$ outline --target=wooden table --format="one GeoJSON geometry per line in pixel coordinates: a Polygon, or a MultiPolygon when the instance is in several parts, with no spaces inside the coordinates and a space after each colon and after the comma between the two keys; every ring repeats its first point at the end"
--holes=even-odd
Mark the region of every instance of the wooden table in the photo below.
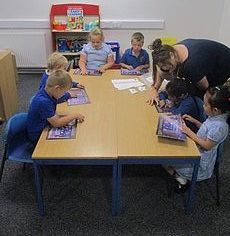
{"type": "Polygon", "coordinates": [[[40,214],[44,215],[44,206],[41,188],[39,166],[49,164],[66,165],[78,164],[81,165],[113,165],[112,214],[115,215],[119,213],[122,166],[126,164],[167,164],[190,163],[194,163],[194,172],[187,204],[187,213],[189,213],[191,208],[191,203],[196,180],[199,162],[199,153],[194,143],[190,140],[184,142],[167,139],[158,138],[156,135],[156,130],[158,118],[158,114],[154,108],[146,104],[147,92],[142,92],[132,95],[129,90],[119,91],[114,88],[110,79],[123,78],[127,78],[127,76],[121,76],[119,70],[108,70],[102,77],[92,76],[84,76],[74,75],[72,70],[71,72],[72,78],[85,85],[91,103],[86,105],[67,106],[65,103],[58,105],[58,111],[61,115],[67,112],[77,111],[85,115],[85,121],[77,126],[77,138],[70,140],[46,140],[47,130],[44,130],[35,149],[33,154],[38,203],[40,214]]]}
{"type": "Polygon", "coordinates": [[[106,74],[100,77],[88,76],[80,77],[72,74],[73,79],[77,77],[81,83],[85,85],[87,93],[91,102],[90,104],[83,105],[69,106],[65,103],[59,104],[57,109],[60,114],[70,113],[76,111],[85,115],[85,121],[81,124],[77,124],[77,134],[76,139],[60,140],[46,140],[47,134],[47,130],[44,130],[35,149],[32,157],[34,161],[35,177],[39,210],[41,215],[45,214],[41,186],[39,166],[42,165],[112,165],[113,169],[112,207],[112,213],[114,216],[115,212],[116,181],[117,167],[117,144],[115,102],[114,95],[115,91],[112,87],[111,81],[106,74]]]}
{"type": "Polygon", "coordinates": [[[118,168],[117,191],[118,189],[117,198],[117,210],[119,210],[120,200],[120,190],[122,170],[122,166],[126,164],[160,164],[165,165],[172,164],[170,165],[190,163],[194,164],[194,170],[191,187],[189,191],[186,207],[186,213],[191,213],[191,206],[197,175],[200,158],[199,152],[194,142],[188,138],[186,142],[171,139],[161,138],[156,135],[158,120],[158,113],[155,107],[146,104],[146,100],[147,94],[142,92],[137,94],[131,95],[129,91],[125,90],[116,92],[117,130],[118,156],[118,168]]]}

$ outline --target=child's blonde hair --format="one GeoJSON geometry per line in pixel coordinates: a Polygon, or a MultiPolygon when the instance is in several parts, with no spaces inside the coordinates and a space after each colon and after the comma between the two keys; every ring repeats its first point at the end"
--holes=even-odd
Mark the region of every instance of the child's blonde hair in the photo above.
{"type": "Polygon", "coordinates": [[[134,40],[135,40],[142,43],[143,45],[144,41],[144,35],[140,32],[136,32],[132,35],[131,40],[131,44],[133,41],[134,40]]]}
{"type": "Polygon", "coordinates": [[[52,87],[57,85],[64,88],[68,88],[68,87],[70,88],[72,84],[72,80],[71,77],[67,71],[63,70],[56,70],[50,74],[46,83],[47,88],[48,87],[52,87]]]}
{"type": "Polygon", "coordinates": [[[98,27],[97,27],[93,29],[92,29],[89,34],[89,40],[90,40],[92,36],[101,36],[101,40],[104,41],[104,35],[102,30],[98,27]]]}
{"type": "Polygon", "coordinates": [[[48,70],[54,70],[62,68],[62,69],[67,68],[68,64],[68,60],[60,53],[59,52],[55,52],[51,54],[48,59],[48,70]]]}

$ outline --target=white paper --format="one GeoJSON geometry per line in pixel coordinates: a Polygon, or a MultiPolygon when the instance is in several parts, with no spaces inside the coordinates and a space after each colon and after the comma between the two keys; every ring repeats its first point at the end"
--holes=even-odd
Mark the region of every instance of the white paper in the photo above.
{"type": "Polygon", "coordinates": [[[129,89],[130,88],[143,86],[144,84],[141,82],[136,78],[132,79],[118,79],[112,80],[113,86],[119,90],[129,89]]]}

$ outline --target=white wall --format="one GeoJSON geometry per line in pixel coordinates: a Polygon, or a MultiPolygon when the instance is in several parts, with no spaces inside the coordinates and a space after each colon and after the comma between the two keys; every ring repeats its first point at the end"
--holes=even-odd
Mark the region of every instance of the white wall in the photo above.
{"type": "Polygon", "coordinates": [[[225,0],[224,10],[222,15],[222,19],[219,31],[219,40],[230,47],[230,30],[229,26],[230,18],[230,2],[229,0],[225,0]]]}
{"type": "MultiPolygon", "coordinates": [[[[169,36],[174,36],[179,40],[190,37],[197,38],[207,38],[219,40],[220,34],[222,40],[227,41],[227,35],[222,32],[227,30],[227,21],[230,17],[228,14],[230,10],[228,0],[141,0],[118,0],[114,1],[92,0],[90,2],[82,0],[77,1],[69,0],[22,0],[18,1],[12,0],[1,0],[0,15],[0,31],[14,31],[18,29],[4,29],[4,26],[15,25],[15,20],[20,22],[21,27],[24,23],[24,27],[18,30],[28,31],[46,31],[49,35],[48,25],[50,6],[55,3],[91,3],[100,5],[101,20],[165,20],[165,26],[163,30],[155,29],[104,29],[106,40],[119,41],[122,49],[129,47],[129,40],[132,33],[136,31],[140,31],[144,33],[145,37],[145,46],[151,43],[156,37],[169,36]],[[35,24],[36,28],[30,26],[35,24]],[[35,19],[37,22],[30,21],[35,19]],[[41,27],[39,30],[39,21],[41,27]]],[[[51,48],[51,42],[48,40],[48,48],[51,48]]],[[[35,52],[40,49],[35,48],[35,52]]]]}

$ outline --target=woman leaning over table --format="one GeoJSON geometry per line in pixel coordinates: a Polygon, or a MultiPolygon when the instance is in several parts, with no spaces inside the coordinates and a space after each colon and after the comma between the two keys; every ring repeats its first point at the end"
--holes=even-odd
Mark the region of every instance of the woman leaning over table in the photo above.
{"type": "Polygon", "coordinates": [[[152,51],[153,67],[153,74],[154,82],[151,88],[147,102],[151,105],[155,102],[159,102],[158,91],[164,79],[168,80],[174,76],[182,77],[189,80],[193,84],[200,96],[204,94],[208,87],[211,87],[224,84],[230,77],[230,48],[218,42],[205,39],[186,39],[172,46],[165,44],[164,46],[160,39],[156,39],[149,47],[152,51]]]}

